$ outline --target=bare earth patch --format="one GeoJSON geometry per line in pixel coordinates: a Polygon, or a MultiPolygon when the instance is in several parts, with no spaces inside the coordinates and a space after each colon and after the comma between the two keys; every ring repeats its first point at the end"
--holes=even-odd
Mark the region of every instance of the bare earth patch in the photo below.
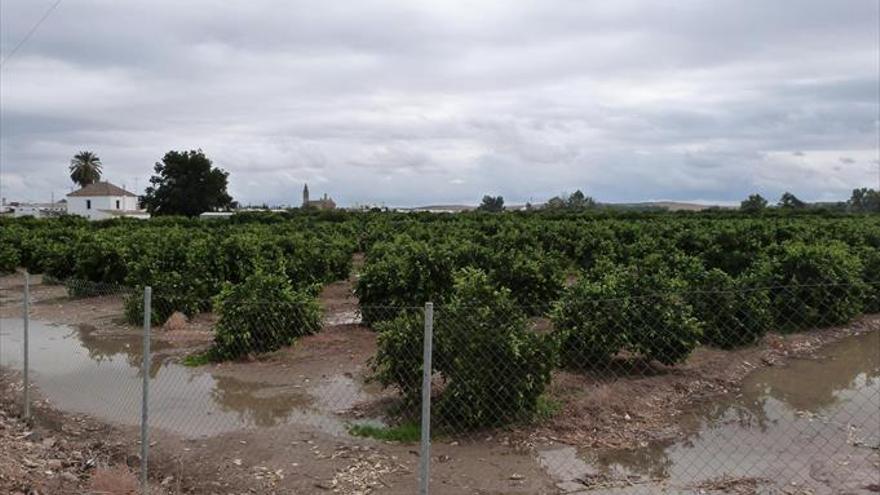
{"type": "Polygon", "coordinates": [[[580,447],[609,448],[634,448],[653,440],[664,440],[676,437],[676,420],[683,411],[701,402],[736,391],[743,379],[755,369],[783,364],[789,358],[808,357],[825,345],[849,336],[880,330],[880,315],[865,315],[846,326],[788,335],[769,334],[757,345],[731,351],[699,347],[685,363],[672,367],[638,361],[619,363],[611,369],[590,372],[560,371],[554,374],[550,395],[562,403],[562,410],[549,421],[534,429],[525,430],[530,440],[547,439],[580,447]]]}

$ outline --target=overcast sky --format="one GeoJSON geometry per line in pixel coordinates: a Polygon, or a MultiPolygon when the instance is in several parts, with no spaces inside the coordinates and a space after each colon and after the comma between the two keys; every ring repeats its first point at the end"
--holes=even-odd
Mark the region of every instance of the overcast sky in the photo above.
{"type": "MultiPolygon", "coordinates": [[[[328,192],[341,204],[415,205],[437,203],[477,203],[484,193],[502,194],[508,202],[541,201],[561,192],[579,189],[601,201],[696,200],[727,203],[757,191],[774,200],[786,189],[809,200],[846,199],[855,187],[877,187],[880,162],[880,2],[875,0],[539,1],[458,2],[288,1],[170,1],[64,0],[0,71],[2,114],[0,193],[11,200],[44,200],[70,192],[68,161],[79,150],[93,150],[103,159],[106,179],[132,189],[145,187],[154,165],[168,149],[203,149],[215,164],[230,172],[230,193],[242,203],[298,203],[306,180],[313,195],[328,192]]],[[[2,0],[0,45],[4,59],[55,0],[2,0]]]]}

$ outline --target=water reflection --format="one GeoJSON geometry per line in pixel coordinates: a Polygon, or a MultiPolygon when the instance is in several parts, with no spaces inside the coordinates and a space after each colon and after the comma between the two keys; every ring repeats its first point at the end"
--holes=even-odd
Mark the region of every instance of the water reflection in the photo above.
{"type": "MultiPolygon", "coordinates": [[[[111,362],[116,357],[122,357],[130,367],[139,369],[143,361],[143,336],[136,334],[115,334],[105,335],[99,334],[94,326],[88,325],[76,325],[67,337],[75,337],[88,352],[88,357],[92,360],[98,362],[111,362]]],[[[152,355],[149,372],[151,378],[155,377],[162,365],[162,355],[152,355]]],[[[171,346],[160,341],[151,341],[151,351],[157,353],[171,346]]]]}
{"type": "MultiPolygon", "coordinates": [[[[347,409],[351,404],[338,401],[338,397],[363,397],[359,384],[348,377],[333,377],[317,381],[312,389],[299,388],[295,385],[275,386],[242,380],[222,374],[185,367],[161,357],[161,351],[170,346],[154,340],[150,346],[157,351],[150,362],[151,391],[150,414],[152,426],[190,437],[211,435],[252,427],[270,427],[286,424],[297,424],[335,434],[345,434],[345,424],[333,411],[347,409]]],[[[134,334],[100,334],[91,326],[73,328],[32,321],[30,334],[32,375],[42,394],[62,409],[91,415],[105,420],[132,425],[138,424],[140,417],[142,346],[141,336],[134,334]]],[[[22,323],[20,319],[0,319],[3,335],[0,357],[5,366],[21,367],[22,323]]]]}
{"type": "Polygon", "coordinates": [[[674,442],[653,442],[639,449],[612,449],[577,452],[573,449],[554,450],[551,455],[567,457],[569,465],[588,468],[615,479],[634,477],[665,480],[683,485],[701,474],[729,474],[735,476],[762,476],[772,479],[790,479],[809,478],[811,470],[828,463],[831,452],[847,457],[848,469],[863,469],[865,473],[875,473],[871,450],[853,446],[854,437],[870,447],[880,444],[880,331],[842,340],[826,348],[818,360],[794,360],[789,365],[758,370],[745,380],[740,394],[696,408],[683,416],[680,423],[684,438],[674,442]]]}
{"type": "Polygon", "coordinates": [[[857,388],[876,388],[876,381],[880,376],[880,332],[873,332],[862,336],[844,340],[836,344],[818,360],[797,360],[786,366],[765,369],[745,384],[750,388],[746,392],[756,396],[770,396],[784,403],[793,410],[819,413],[834,406],[841,400],[846,398],[847,392],[857,388]]]}
{"type": "Polygon", "coordinates": [[[211,394],[214,401],[222,410],[237,414],[239,423],[261,427],[270,427],[285,423],[293,409],[309,409],[313,401],[311,395],[299,390],[293,390],[288,387],[273,387],[268,385],[243,381],[227,376],[214,376],[215,382],[211,394]]]}

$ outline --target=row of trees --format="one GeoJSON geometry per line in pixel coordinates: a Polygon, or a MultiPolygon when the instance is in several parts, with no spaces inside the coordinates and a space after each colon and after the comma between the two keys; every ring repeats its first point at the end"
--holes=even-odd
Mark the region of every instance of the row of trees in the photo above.
{"type": "MultiPolygon", "coordinates": [[[[706,225],[658,240],[651,224],[618,225],[623,236],[614,236],[610,230],[596,229],[590,234],[607,238],[593,249],[599,257],[591,266],[574,274],[568,284],[556,278],[550,281],[555,290],[530,291],[539,280],[503,281],[493,267],[510,267],[502,272],[523,272],[505,260],[492,260],[503,249],[494,245],[481,254],[472,246],[456,254],[455,247],[468,245],[470,232],[462,230],[444,246],[400,236],[393,243],[374,246],[358,284],[364,318],[380,334],[373,368],[381,384],[397,388],[410,406],[417,403],[421,376],[422,320],[413,308],[426,299],[436,302],[433,371],[446,385],[437,395],[438,426],[452,430],[495,426],[534,416],[555,368],[604,373],[652,360],[669,366],[683,362],[700,343],[727,349],[752,344],[771,331],[788,332],[844,324],[864,312],[876,312],[880,304],[877,282],[880,266],[877,224],[841,222],[820,227],[808,219],[787,224],[762,219],[748,222],[752,227],[763,222],[777,241],[762,246],[742,235],[729,236],[706,225]],[[750,248],[749,263],[740,267],[740,255],[730,243],[750,248]],[[549,327],[528,320],[531,315],[549,316],[549,327]],[[821,237],[822,227],[832,227],[824,235],[840,236],[840,240],[821,237]],[[711,242],[703,244],[693,234],[701,234],[711,242]],[[729,259],[718,264],[719,254],[729,259]],[[623,252],[614,250],[622,241],[623,252]]],[[[546,255],[535,251],[524,256],[541,267],[534,272],[543,273],[554,265],[546,255]]],[[[512,242],[507,246],[523,253],[530,249],[512,242]]]]}
{"type": "MultiPolygon", "coordinates": [[[[150,179],[150,185],[140,199],[141,206],[154,216],[175,215],[194,217],[204,212],[234,207],[235,203],[227,191],[228,179],[228,172],[213,166],[212,162],[201,149],[188,151],[169,151],[154,167],[154,174],[150,179]]],[[[103,172],[103,165],[100,158],[94,153],[89,151],[81,151],[74,156],[69,165],[70,178],[77,186],[84,187],[99,182],[103,172]]]]}
{"type": "MultiPolygon", "coordinates": [[[[861,188],[853,190],[851,197],[847,202],[835,204],[830,209],[840,209],[857,213],[880,212],[880,192],[866,188],[861,188]]],[[[759,194],[752,194],[747,199],[742,201],[740,205],[740,209],[745,212],[749,212],[753,213],[762,211],[769,207],[768,201],[759,194]]],[[[785,192],[780,198],[776,206],[780,208],[792,210],[808,208],[810,205],[789,192],[785,192]]]]}
{"type": "MultiPolygon", "coordinates": [[[[546,209],[560,211],[564,210],[573,211],[578,211],[596,208],[598,204],[592,197],[586,196],[582,191],[578,190],[571,194],[556,196],[548,200],[544,207],[546,209]]],[[[504,210],[504,200],[503,196],[497,196],[485,195],[482,199],[481,203],[477,208],[478,211],[492,212],[500,212],[504,210]]],[[[525,209],[530,210],[534,207],[528,202],[525,209]]]]}
{"type": "MultiPolygon", "coordinates": [[[[769,203],[764,197],[759,194],[752,194],[747,199],[742,201],[740,205],[740,210],[747,212],[756,212],[761,211],[769,207],[769,203]]],[[[789,192],[785,192],[780,198],[777,204],[778,207],[788,209],[799,209],[807,207],[807,204],[798,198],[793,194],[789,192]]]]}
{"type": "MultiPolygon", "coordinates": [[[[846,202],[831,206],[831,209],[843,209],[854,212],[880,212],[880,192],[866,188],[854,189],[851,198],[846,202]]],[[[592,209],[598,207],[598,203],[591,197],[579,190],[569,195],[562,195],[551,198],[544,206],[544,210],[561,211],[580,211],[592,209]]],[[[770,207],[768,200],[759,194],[753,194],[740,203],[740,210],[753,213],[762,211],[770,207]]],[[[789,210],[807,209],[810,205],[790,192],[784,192],[776,204],[778,208],[789,210]]],[[[493,212],[500,212],[504,210],[504,197],[485,195],[477,209],[478,211],[493,212]]],[[[526,203],[526,209],[531,209],[531,204],[526,203]]]]}
{"type": "MultiPolygon", "coordinates": [[[[194,217],[206,211],[232,208],[235,203],[227,191],[228,172],[213,166],[212,161],[200,150],[185,151],[169,151],[154,167],[155,174],[150,178],[150,184],[141,200],[142,206],[153,215],[180,215],[194,217]]],[[[76,154],[70,162],[70,179],[81,187],[100,181],[103,166],[99,157],[91,151],[83,151],[76,154]]],[[[573,194],[556,196],[547,201],[544,209],[559,211],[578,211],[596,208],[598,203],[578,189],[573,194]]],[[[844,206],[850,211],[861,212],[880,212],[880,192],[864,188],[854,190],[850,199],[844,206]]],[[[768,201],[759,194],[753,194],[740,203],[740,210],[747,212],[759,212],[769,207],[768,201]]],[[[477,211],[500,212],[504,210],[504,196],[484,195],[477,211]]],[[[785,209],[802,209],[810,206],[790,192],[785,192],[775,206],[785,209]]]]}
{"type": "MultiPolygon", "coordinates": [[[[376,370],[382,382],[409,394],[420,375],[422,325],[416,309],[429,300],[437,304],[435,371],[446,380],[436,409],[458,425],[477,428],[532,415],[556,365],[609,371],[623,359],[657,360],[669,364],[682,360],[699,343],[728,347],[752,342],[770,330],[790,331],[845,322],[858,313],[880,311],[880,216],[831,215],[816,213],[750,216],[735,212],[723,215],[625,214],[496,215],[468,214],[446,216],[387,213],[317,212],[235,215],[230,221],[210,222],[181,218],[163,218],[150,222],[115,220],[95,224],[73,217],[45,221],[0,218],[0,268],[22,266],[60,278],[87,279],[96,282],[154,287],[152,318],[159,325],[175,310],[190,314],[212,310],[217,316],[214,353],[219,360],[274,349],[321,328],[321,316],[315,298],[319,285],[348,276],[354,251],[366,252],[366,260],[356,287],[364,320],[380,333],[376,370]]],[[[126,304],[130,319],[141,321],[141,298],[135,296],[126,304]]]]}

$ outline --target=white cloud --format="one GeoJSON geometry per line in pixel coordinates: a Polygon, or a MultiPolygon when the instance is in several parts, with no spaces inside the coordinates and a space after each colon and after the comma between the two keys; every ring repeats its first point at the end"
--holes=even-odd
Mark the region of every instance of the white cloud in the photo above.
{"type": "MultiPolygon", "coordinates": [[[[270,1],[224,3],[159,1],[143,4],[82,0],[61,6],[0,73],[0,193],[11,198],[31,198],[68,191],[67,161],[79,149],[90,149],[102,156],[109,179],[145,187],[154,162],[170,149],[201,148],[231,175],[231,192],[243,203],[296,203],[302,182],[311,182],[343,203],[417,204],[462,201],[474,203],[485,193],[503,194],[510,204],[580,189],[604,201],[632,201],[650,198],[736,200],[755,190],[772,197],[788,189],[807,199],[841,198],[853,188],[874,185],[878,122],[878,4],[860,1],[706,2],[691,0],[669,4],[630,0],[617,2],[539,1],[505,2],[361,2],[344,4],[270,1]]],[[[11,0],[2,2],[2,50],[5,54],[43,12],[40,2],[11,0]]]]}

